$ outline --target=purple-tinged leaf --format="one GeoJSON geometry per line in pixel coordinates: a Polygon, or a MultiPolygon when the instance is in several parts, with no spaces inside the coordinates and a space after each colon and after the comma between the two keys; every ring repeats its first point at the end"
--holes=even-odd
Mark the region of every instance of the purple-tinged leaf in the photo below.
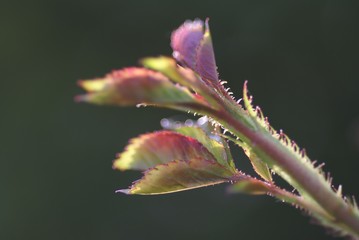
{"type": "Polygon", "coordinates": [[[203,21],[198,19],[194,21],[187,21],[183,24],[176,30],[172,33],[171,40],[171,46],[174,52],[173,53],[174,58],[178,61],[193,69],[194,70],[196,66],[196,61],[197,49],[199,46],[204,34],[203,31],[203,21]]]}
{"type": "Polygon", "coordinates": [[[216,63],[215,58],[212,41],[209,28],[208,19],[207,19],[205,23],[205,30],[203,38],[197,50],[196,63],[196,68],[199,74],[203,78],[207,80],[210,80],[215,83],[218,83],[218,75],[216,63]]]}
{"type": "Polygon", "coordinates": [[[217,69],[213,47],[208,22],[208,18],[204,24],[202,20],[198,20],[192,21],[187,21],[176,30],[172,34],[171,41],[171,45],[173,49],[173,55],[176,60],[181,63],[195,71],[201,76],[203,80],[212,84],[219,85],[217,69]],[[205,24],[205,30],[203,28],[205,24]]]}
{"type": "Polygon", "coordinates": [[[216,158],[209,152],[207,148],[194,138],[189,137],[170,131],[160,131],[152,133],[140,135],[140,136],[131,140],[123,153],[119,154],[117,159],[114,161],[113,165],[114,169],[125,170],[131,169],[136,170],[145,170],[149,168],[175,160],[181,160],[185,161],[197,158],[203,158],[216,163],[216,158]]]}
{"type": "Polygon", "coordinates": [[[118,192],[129,194],[134,194],[149,195],[170,193],[208,186],[228,182],[233,177],[234,173],[216,162],[200,158],[194,158],[187,161],[179,161],[177,160],[162,164],[150,169],[145,172],[143,178],[133,183],[133,184],[129,189],[119,190],[118,192]]]}
{"type": "Polygon", "coordinates": [[[148,69],[132,67],[119,70],[113,72],[99,79],[79,81],[79,85],[89,93],[75,97],[77,101],[83,101],[98,104],[106,104],[126,106],[128,105],[145,104],[161,105],[199,103],[200,99],[194,95],[186,88],[173,84],[167,77],[160,73],[148,69]]]}

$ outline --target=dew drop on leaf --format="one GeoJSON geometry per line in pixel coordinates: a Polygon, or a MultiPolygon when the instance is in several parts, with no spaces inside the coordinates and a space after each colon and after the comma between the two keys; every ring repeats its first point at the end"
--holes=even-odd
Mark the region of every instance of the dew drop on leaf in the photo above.
{"type": "Polygon", "coordinates": [[[207,123],[208,121],[208,117],[206,116],[202,116],[204,117],[199,118],[197,121],[198,126],[201,126],[207,123]]]}
{"type": "Polygon", "coordinates": [[[185,125],[191,127],[195,124],[194,123],[192,119],[188,119],[185,121],[185,125]]]}
{"type": "Polygon", "coordinates": [[[167,118],[163,118],[162,120],[161,118],[160,124],[162,127],[162,128],[166,129],[170,128],[171,124],[169,120],[167,118]]]}

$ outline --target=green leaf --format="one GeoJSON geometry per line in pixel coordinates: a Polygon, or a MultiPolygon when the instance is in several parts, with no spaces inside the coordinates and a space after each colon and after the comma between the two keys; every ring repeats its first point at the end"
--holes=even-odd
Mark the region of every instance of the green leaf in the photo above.
{"type": "MultiPolygon", "coordinates": [[[[220,142],[214,139],[213,139],[209,136],[207,134],[202,128],[198,127],[191,127],[183,126],[185,127],[180,127],[173,130],[175,131],[186,136],[192,137],[193,138],[197,140],[207,148],[213,155],[219,164],[235,170],[235,166],[231,155],[229,149],[228,145],[224,142],[220,142]]],[[[219,138],[221,137],[217,136],[215,136],[219,138]]]]}
{"type": "Polygon", "coordinates": [[[199,90],[195,88],[198,83],[197,83],[199,80],[195,73],[191,70],[186,68],[182,68],[178,67],[178,66],[174,59],[169,57],[163,56],[159,56],[161,57],[149,57],[145,58],[140,61],[143,66],[150,69],[157,71],[161,73],[173,81],[185,86],[194,90],[199,90]]]}
{"type": "Polygon", "coordinates": [[[214,161],[208,160],[201,158],[194,158],[188,161],[179,161],[177,160],[169,162],[166,164],[162,164],[146,171],[143,178],[135,182],[129,189],[119,190],[121,192],[128,194],[134,194],[149,195],[170,193],[208,186],[228,182],[234,174],[229,170],[214,161]]]}
{"type": "Polygon", "coordinates": [[[167,163],[174,160],[181,160],[186,161],[191,159],[200,158],[206,159],[210,161],[216,161],[216,159],[207,148],[194,138],[185,136],[171,131],[160,131],[152,133],[140,135],[140,136],[131,140],[123,153],[119,154],[117,159],[114,161],[113,166],[115,169],[124,170],[132,169],[133,170],[145,170],[160,164],[167,163]]]}
{"type": "Polygon", "coordinates": [[[257,174],[267,181],[270,182],[272,182],[272,176],[268,166],[262,159],[258,157],[250,146],[244,142],[242,142],[238,140],[236,140],[228,136],[222,136],[230,140],[235,143],[239,146],[244,150],[244,152],[248,157],[249,158],[254,170],[255,170],[257,174]]]}
{"type": "Polygon", "coordinates": [[[258,157],[250,147],[244,147],[243,150],[250,160],[254,169],[261,177],[267,181],[271,182],[272,180],[272,176],[269,169],[268,165],[258,157]]]}
{"type": "Polygon", "coordinates": [[[88,102],[96,104],[101,104],[119,105],[123,106],[141,104],[168,105],[199,103],[204,104],[186,88],[173,84],[167,77],[160,73],[148,69],[132,67],[119,70],[113,72],[99,79],[79,81],[79,85],[88,92],[88,94],[77,96],[76,100],[88,102]]]}

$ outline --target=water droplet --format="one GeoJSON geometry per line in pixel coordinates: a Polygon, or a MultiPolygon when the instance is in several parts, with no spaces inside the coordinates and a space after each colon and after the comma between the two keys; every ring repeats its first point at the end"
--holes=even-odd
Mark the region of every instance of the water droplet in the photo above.
{"type": "Polygon", "coordinates": [[[181,58],[180,57],[180,53],[178,51],[174,51],[173,54],[172,54],[175,59],[181,58]]]}
{"type": "Polygon", "coordinates": [[[208,117],[206,116],[204,116],[202,117],[197,120],[197,124],[200,126],[201,126],[207,123],[208,121],[208,117]]]}
{"type": "Polygon", "coordinates": [[[185,122],[185,125],[191,127],[192,127],[194,123],[193,120],[189,119],[188,118],[185,122]]]}
{"type": "Polygon", "coordinates": [[[171,124],[169,120],[165,118],[163,118],[162,120],[161,118],[160,124],[162,127],[162,128],[166,129],[170,128],[171,124]]]}

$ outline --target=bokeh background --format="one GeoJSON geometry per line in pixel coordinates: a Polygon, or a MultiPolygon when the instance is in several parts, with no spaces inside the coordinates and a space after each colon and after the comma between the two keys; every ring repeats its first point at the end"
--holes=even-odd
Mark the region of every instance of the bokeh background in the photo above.
{"type": "MultiPolygon", "coordinates": [[[[137,64],[138,59],[145,56],[170,55],[169,39],[171,32],[186,19],[210,17],[211,29],[221,78],[228,81],[236,96],[240,97],[243,81],[248,79],[251,92],[275,128],[281,128],[307,150],[310,157],[326,164],[325,169],[333,174],[335,185],[343,184],[345,194],[353,194],[359,197],[359,104],[358,43],[359,5],[357,1],[266,1],[239,0],[235,1],[186,1],[60,0],[8,1],[1,1],[0,14],[0,107],[0,239],[8,240],[29,239],[208,239],[331,239],[320,226],[310,223],[310,219],[295,209],[265,196],[229,195],[224,186],[219,186],[167,195],[146,197],[115,194],[115,190],[127,186],[141,174],[132,172],[123,173],[112,170],[111,165],[116,153],[122,151],[129,138],[161,128],[159,124],[162,117],[177,116],[177,112],[162,109],[101,107],[74,103],[73,97],[82,92],[76,85],[76,80],[99,77],[112,70],[137,64]]],[[[239,168],[253,172],[239,150],[233,150],[239,168]]]]}

